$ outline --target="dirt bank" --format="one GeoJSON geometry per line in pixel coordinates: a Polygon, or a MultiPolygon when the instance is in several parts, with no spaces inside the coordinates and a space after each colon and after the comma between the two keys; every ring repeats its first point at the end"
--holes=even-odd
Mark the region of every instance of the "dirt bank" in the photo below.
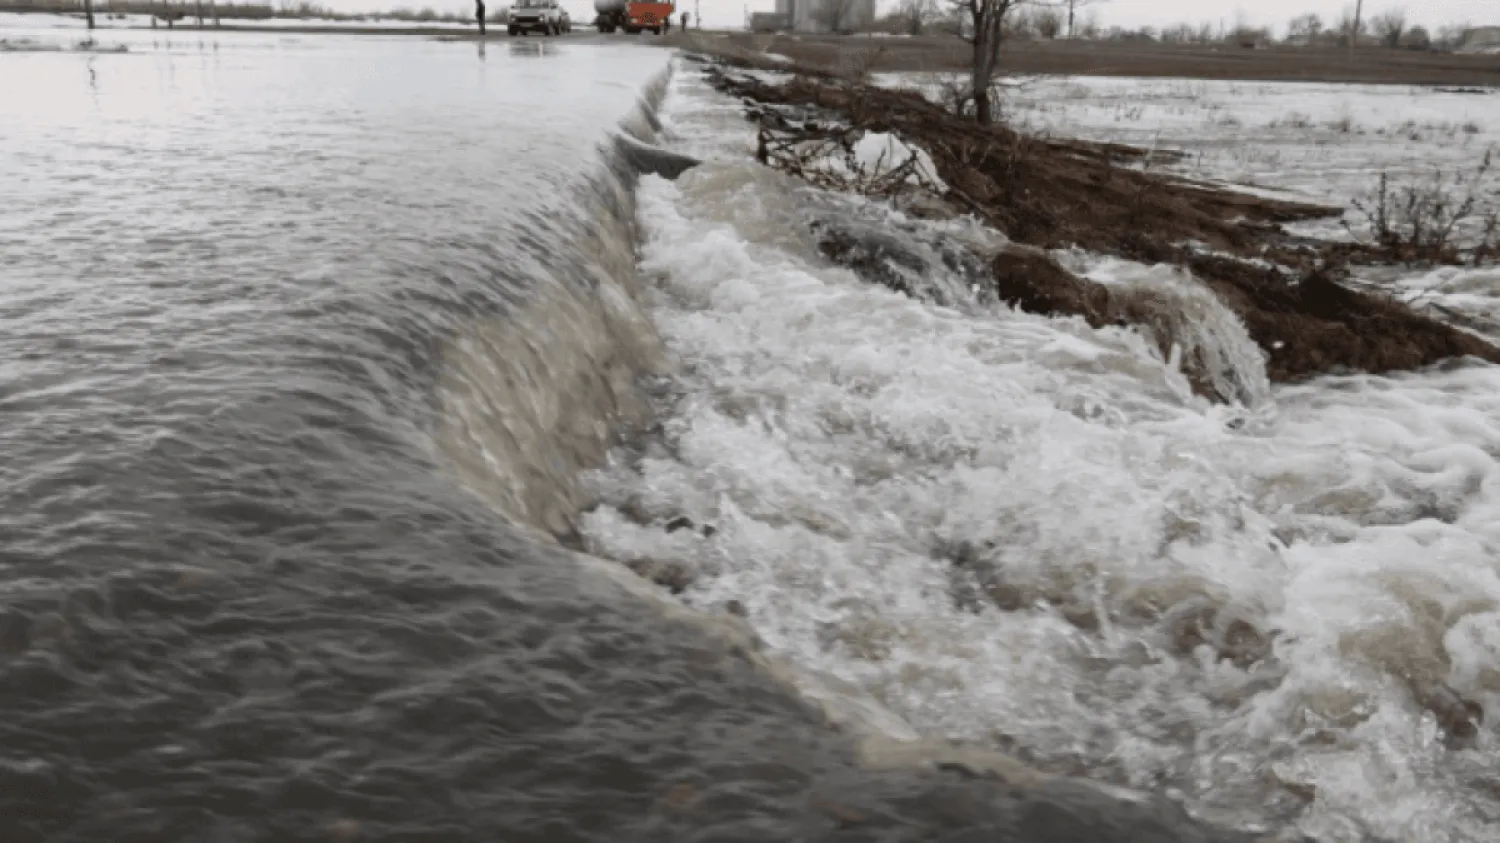
{"type": "MultiPolygon", "coordinates": [[[[1282,223],[1341,214],[1342,209],[1252,196],[1166,174],[1128,167],[1151,153],[1126,146],[1030,137],[1001,126],[981,127],[954,116],[915,93],[879,88],[839,79],[812,68],[782,84],[769,84],[710,62],[704,69],[717,88],[746,102],[747,115],[759,124],[759,156],[764,163],[798,173],[798,150],[809,144],[850,143],[864,131],[891,133],[927,151],[945,188],[941,199],[952,211],[976,214],[1023,246],[994,259],[989,275],[999,298],[1034,313],[1081,316],[1095,326],[1130,323],[1148,328],[1166,351],[1174,339],[1163,330],[1159,303],[1075,276],[1044,251],[1072,246],[1150,264],[1167,263],[1185,267],[1238,315],[1268,358],[1267,371],[1273,381],[1287,381],[1337,370],[1380,372],[1416,368],[1454,357],[1472,356],[1500,363],[1500,349],[1473,335],[1416,312],[1399,302],[1342,287],[1347,248],[1287,236],[1282,223]]],[[[836,243],[825,250],[835,261],[858,252],[836,243]]],[[[1210,373],[1201,373],[1194,386],[1209,395],[1210,373]]],[[[861,272],[872,280],[884,281],[878,272],[861,272]]],[[[747,59],[729,54],[728,63],[747,59]]]]}

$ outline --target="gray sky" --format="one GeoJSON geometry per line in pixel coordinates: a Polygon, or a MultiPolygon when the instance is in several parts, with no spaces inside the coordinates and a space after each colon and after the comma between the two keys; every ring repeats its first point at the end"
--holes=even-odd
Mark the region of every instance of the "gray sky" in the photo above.
{"type": "MultiPolygon", "coordinates": [[[[1326,21],[1336,18],[1344,7],[1353,7],[1352,0],[1138,0],[1106,0],[1094,7],[1102,24],[1135,27],[1145,25],[1160,26],[1183,22],[1220,21],[1233,26],[1239,14],[1249,24],[1282,27],[1288,19],[1310,11],[1323,15],[1326,21]]],[[[1394,0],[1365,0],[1365,15],[1369,17],[1393,8],[1405,9],[1408,21],[1434,27],[1451,23],[1468,23],[1478,25],[1500,25],[1500,0],[1415,0],[1404,4],[1394,0]]],[[[707,26],[738,26],[744,19],[744,9],[767,11],[774,9],[774,0],[677,0],[680,11],[694,12],[695,5],[700,7],[707,26]]],[[[408,6],[415,9],[428,5],[440,11],[470,12],[473,7],[467,0],[322,0],[327,5],[339,10],[366,11],[408,6]]],[[[592,0],[562,0],[576,20],[592,18],[592,0]]],[[[877,0],[882,11],[894,7],[898,0],[877,0]]],[[[507,0],[485,0],[490,7],[507,6],[507,0]]]]}

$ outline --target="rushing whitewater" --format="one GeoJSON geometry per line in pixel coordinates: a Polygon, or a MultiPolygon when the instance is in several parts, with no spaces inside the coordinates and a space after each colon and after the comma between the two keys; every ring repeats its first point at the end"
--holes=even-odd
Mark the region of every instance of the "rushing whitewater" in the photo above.
{"type": "MultiPolygon", "coordinates": [[[[657,399],[659,429],[617,450],[589,483],[601,502],[583,518],[586,547],[668,581],[691,607],[743,615],[775,654],[866,691],[920,734],[1004,749],[1042,769],[1178,793],[1197,813],[1284,839],[1474,843],[1492,840],[1500,815],[1500,736],[1491,716],[1500,700],[1500,368],[1461,361],[1412,374],[1327,376],[1296,386],[1268,386],[1258,353],[1228,311],[1170,269],[1070,256],[1081,272],[1155,296],[1180,344],[1165,355],[1149,333],[1021,314],[974,298],[906,297],[827,263],[818,252],[811,227],[841,201],[753,163],[754,137],[734,103],[685,70],[675,75],[662,112],[668,145],[706,161],[674,182],[645,177],[638,196],[653,316],[674,366],[657,399]],[[1196,397],[1181,372],[1184,353],[1197,355],[1239,401],[1224,407],[1196,397]]],[[[898,230],[925,229],[930,240],[974,235],[955,223],[921,223],[866,205],[898,230]]],[[[928,290],[963,291],[934,261],[928,290]]]]}
{"type": "MultiPolygon", "coordinates": [[[[1086,839],[1109,843],[1209,841],[1176,806],[1042,775],[984,747],[931,743],[859,688],[763,648],[741,620],[685,609],[617,564],[565,550],[593,497],[580,472],[603,463],[612,445],[651,436],[657,399],[686,384],[649,312],[656,278],[637,269],[636,169],[655,139],[668,55],[650,47],[535,41],[502,46],[372,37],[297,37],[118,31],[129,53],[17,52],[0,56],[0,104],[0,436],[5,452],[0,564],[0,840],[19,843],[262,841],[881,841],[1086,839]]],[[[648,195],[653,273],[663,265],[662,221],[674,195],[657,183],[648,195]]],[[[776,589],[744,597],[761,618],[776,589]]],[[[726,242],[720,229],[689,221],[709,242],[726,242]]]]}

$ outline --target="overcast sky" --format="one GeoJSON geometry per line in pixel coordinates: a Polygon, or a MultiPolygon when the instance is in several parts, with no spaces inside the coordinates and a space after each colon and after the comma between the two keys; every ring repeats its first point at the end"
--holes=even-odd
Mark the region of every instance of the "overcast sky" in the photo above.
{"type": "MultiPolygon", "coordinates": [[[[1145,25],[1160,26],[1181,22],[1220,21],[1231,27],[1239,14],[1251,25],[1269,25],[1281,28],[1288,19],[1312,11],[1334,20],[1344,7],[1353,7],[1353,0],[1147,0],[1105,0],[1094,7],[1103,26],[1117,25],[1134,28],[1145,25]]],[[[1393,8],[1404,8],[1409,21],[1433,27],[1451,23],[1468,23],[1476,25],[1500,25],[1500,0],[1415,0],[1405,3],[1394,0],[1365,0],[1366,18],[1393,8]]],[[[741,26],[745,11],[774,11],[775,0],[677,0],[680,11],[692,12],[699,7],[707,26],[741,26]]],[[[440,11],[472,12],[472,3],[465,0],[322,0],[327,5],[342,11],[371,11],[405,6],[415,8],[429,5],[440,11]]],[[[561,0],[577,21],[592,19],[592,0],[561,0]]],[[[898,0],[876,0],[882,12],[897,5],[898,0]]],[[[491,8],[506,6],[509,0],[485,0],[491,8]]]]}

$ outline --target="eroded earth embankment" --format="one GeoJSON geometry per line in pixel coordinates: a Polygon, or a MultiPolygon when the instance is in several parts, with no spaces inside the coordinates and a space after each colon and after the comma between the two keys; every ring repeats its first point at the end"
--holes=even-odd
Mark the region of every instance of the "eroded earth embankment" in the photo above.
{"type": "MultiPolygon", "coordinates": [[[[1483,339],[1418,312],[1396,300],[1342,286],[1352,254],[1349,244],[1291,236],[1284,224],[1339,215],[1342,208],[1246,194],[1153,169],[1153,165],[1173,154],[1120,145],[1031,136],[1002,125],[980,126],[913,92],[876,87],[815,69],[795,67],[778,81],[734,71],[735,65],[787,72],[789,67],[730,52],[706,68],[714,87],[744,102],[748,117],[759,124],[758,153],[763,162],[798,173],[800,148],[848,145],[865,133],[890,133],[929,156],[938,187],[917,210],[935,215],[971,213],[1005,233],[1013,245],[988,260],[995,296],[1025,311],[1048,315],[1079,315],[1092,325],[1133,324],[1151,329],[1166,354],[1173,340],[1157,302],[1139,292],[1098,283],[1065,268],[1050,250],[1074,248],[1149,264],[1164,263],[1185,268],[1235,312],[1265,355],[1269,379],[1283,382],[1331,371],[1354,370],[1376,373],[1417,368],[1464,355],[1500,363],[1500,349],[1483,339]]],[[[825,253],[875,281],[882,278],[866,250],[836,233],[823,236],[825,253]]],[[[1210,378],[1193,377],[1197,391],[1213,394],[1210,378]]]]}

